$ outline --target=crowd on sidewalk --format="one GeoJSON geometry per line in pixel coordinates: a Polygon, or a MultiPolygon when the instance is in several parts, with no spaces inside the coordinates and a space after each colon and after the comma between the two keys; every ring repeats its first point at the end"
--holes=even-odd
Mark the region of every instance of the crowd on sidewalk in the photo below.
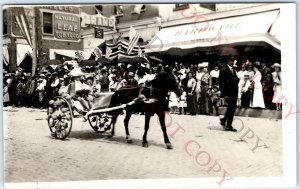
{"type": "MultiPolygon", "coordinates": [[[[169,95],[169,103],[170,113],[187,114],[194,115],[198,114],[211,115],[218,115],[218,107],[222,106],[226,106],[226,101],[220,97],[219,82],[219,71],[222,64],[216,64],[212,67],[206,63],[192,64],[176,63],[171,65],[159,64],[154,65],[148,64],[125,64],[123,63],[106,65],[90,66],[74,68],[72,65],[58,65],[51,68],[53,69],[44,68],[37,70],[37,74],[32,77],[30,73],[26,73],[21,68],[17,68],[16,72],[12,73],[4,72],[3,91],[3,102],[4,106],[20,106],[40,108],[46,108],[50,100],[55,96],[70,93],[72,83],[76,86],[77,81],[95,94],[107,91],[114,91],[124,86],[140,86],[153,79],[158,72],[168,69],[172,72],[183,89],[182,95],[178,97],[171,91],[169,95]]],[[[248,62],[241,66],[240,70],[235,72],[239,78],[238,103],[238,108],[256,108],[281,110],[281,106],[277,101],[281,96],[281,67],[279,63],[275,63],[271,66],[268,66],[264,63],[255,62],[255,63],[248,62]]]]}

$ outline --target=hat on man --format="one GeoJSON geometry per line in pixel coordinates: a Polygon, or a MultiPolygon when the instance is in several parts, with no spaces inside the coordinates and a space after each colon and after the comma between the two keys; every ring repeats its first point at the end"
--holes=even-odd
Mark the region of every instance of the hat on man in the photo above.
{"type": "Polygon", "coordinates": [[[281,65],[278,63],[274,63],[272,66],[272,68],[278,67],[281,68],[281,65]]]}

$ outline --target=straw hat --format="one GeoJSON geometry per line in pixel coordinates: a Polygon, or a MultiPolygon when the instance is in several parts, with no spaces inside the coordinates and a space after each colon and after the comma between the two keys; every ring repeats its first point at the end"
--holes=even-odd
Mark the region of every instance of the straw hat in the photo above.
{"type": "Polygon", "coordinates": [[[84,74],[81,70],[80,68],[75,68],[72,70],[71,71],[69,74],[70,76],[77,77],[83,76],[84,74]]]}
{"type": "Polygon", "coordinates": [[[281,68],[281,65],[278,63],[274,63],[272,66],[272,68],[278,67],[281,68]]]}

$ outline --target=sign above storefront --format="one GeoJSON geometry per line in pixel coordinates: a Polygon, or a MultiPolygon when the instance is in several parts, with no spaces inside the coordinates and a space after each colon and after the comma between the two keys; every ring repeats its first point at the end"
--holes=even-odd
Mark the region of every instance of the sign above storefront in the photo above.
{"type": "Polygon", "coordinates": [[[165,51],[171,48],[179,48],[184,49],[215,46],[235,43],[263,41],[270,44],[276,49],[280,49],[279,42],[274,40],[268,31],[275,19],[279,13],[278,9],[273,11],[271,11],[248,15],[244,15],[236,17],[230,17],[212,20],[207,20],[204,16],[198,17],[196,21],[192,24],[188,24],[164,28],[160,30],[150,42],[146,51],[147,52],[154,52],[165,51]]]}
{"type": "Polygon", "coordinates": [[[71,13],[79,14],[79,10],[78,7],[68,6],[41,6],[40,8],[52,10],[57,11],[59,11],[71,13]]]}
{"type": "Polygon", "coordinates": [[[87,14],[83,12],[81,14],[82,21],[81,22],[81,27],[86,27],[90,26],[99,27],[103,27],[108,28],[115,29],[115,23],[116,21],[114,17],[110,17],[110,18],[104,16],[100,14],[92,15],[87,14]]]}
{"type": "Polygon", "coordinates": [[[80,17],[76,15],[67,14],[59,13],[55,13],[54,16],[55,32],[54,34],[55,38],[60,39],[76,41],[80,39],[80,17]]]}

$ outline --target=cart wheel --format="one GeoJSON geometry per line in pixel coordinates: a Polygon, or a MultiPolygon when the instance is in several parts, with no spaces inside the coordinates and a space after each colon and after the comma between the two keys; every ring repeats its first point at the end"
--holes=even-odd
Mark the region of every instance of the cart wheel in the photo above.
{"type": "Polygon", "coordinates": [[[103,133],[111,129],[112,117],[112,116],[106,113],[101,113],[97,114],[93,114],[88,116],[88,120],[91,126],[95,132],[99,133],[103,133]]]}
{"type": "Polygon", "coordinates": [[[58,96],[53,98],[53,99],[49,101],[49,106],[47,114],[48,125],[51,133],[51,136],[55,138],[63,140],[64,139],[70,134],[72,128],[73,120],[73,114],[71,106],[69,102],[64,98],[60,96],[58,96]]]}

